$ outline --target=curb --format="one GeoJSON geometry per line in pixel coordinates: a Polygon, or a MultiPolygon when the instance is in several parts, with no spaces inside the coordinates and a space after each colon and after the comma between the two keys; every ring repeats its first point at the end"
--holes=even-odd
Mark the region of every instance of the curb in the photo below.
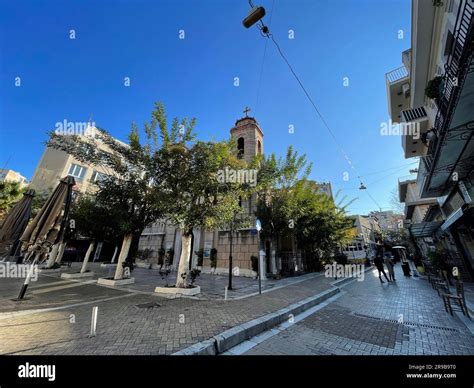
{"type": "Polygon", "coordinates": [[[339,288],[332,288],[314,296],[302,300],[282,309],[236,326],[212,337],[210,339],[200,342],[172,354],[175,355],[217,355],[228,350],[242,342],[274,327],[282,323],[287,320],[289,315],[297,315],[306,310],[341,292],[339,288]]]}

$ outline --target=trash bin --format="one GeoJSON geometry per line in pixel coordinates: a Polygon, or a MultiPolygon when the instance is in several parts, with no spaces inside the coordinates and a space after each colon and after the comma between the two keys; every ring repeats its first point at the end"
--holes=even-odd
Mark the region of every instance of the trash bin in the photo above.
{"type": "Polygon", "coordinates": [[[410,270],[409,263],[407,262],[403,262],[401,265],[402,270],[405,276],[411,276],[411,272],[410,270]]]}

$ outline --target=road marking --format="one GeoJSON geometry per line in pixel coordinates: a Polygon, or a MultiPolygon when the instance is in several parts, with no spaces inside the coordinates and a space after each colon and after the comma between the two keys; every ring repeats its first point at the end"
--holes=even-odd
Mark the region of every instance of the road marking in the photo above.
{"type": "Polygon", "coordinates": [[[65,285],[55,286],[48,288],[36,291],[33,291],[31,294],[35,295],[42,294],[50,292],[59,290],[72,288],[81,286],[83,285],[92,284],[96,282],[96,280],[90,280],[92,281],[74,283],[65,285]]]}
{"type": "Polygon", "coordinates": [[[52,311],[62,310],[65,309],[78,307],[82,306],[96,303],[100,303],[109,301],[132,296],[137,295],[136,293],[127,293],[129,294],[112,297],[95,300],[88,301],[62,306],[42,309],[28,310],[13,312],[4,313],[0,313],[0,320],[5,319],[15,318],[21,316],[52,311]]]}

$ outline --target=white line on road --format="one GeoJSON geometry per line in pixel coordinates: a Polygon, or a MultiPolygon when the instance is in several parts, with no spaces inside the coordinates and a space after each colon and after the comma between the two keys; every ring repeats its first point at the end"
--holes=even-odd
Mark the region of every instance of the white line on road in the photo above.
{"type": "Polygon", "coordinates": [[[0,320],[4,319],[15,318],[19,316],[23,316],[32,314],[41,313],[60,310],[82,306],[96,303],[100,303],[118,299],[133,296],[138,294],[136,293],[127,293],[129,294],[112,297],[95,300],[88,301],[79,303],[56,307],[50,308],[30,310],[18,311],[16,312],[0,313],[0,320]]]}
{"type": "Polygon", "coordinates": [[[96,280],[90,280],[90,281],[74,283],[65,285],[55,286],[36,291],[33,291],[32,294],[37,295],[59,290],[77,287],[84,285],[96,283],[96,280]]]}

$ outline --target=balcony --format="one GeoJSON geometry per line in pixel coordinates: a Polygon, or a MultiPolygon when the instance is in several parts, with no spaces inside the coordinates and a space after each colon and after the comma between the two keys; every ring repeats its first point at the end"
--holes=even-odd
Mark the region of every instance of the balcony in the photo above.
{"type": "Polygon", "coordinates": [[[405,109],[408,109],[410,101],[409,99],[410,93],[409,74],[405,66],[403,66],[385,74],[387,91],[388,109],[392,122],[400,122],[400,112],[405,109]]]}
{"type": "Polygon", "coordinates": [[[474,48],[474,6],[469,2],[463,2],[458,11],[454,31],[452,44],[445,67],[444,83],[442,92],[438,99],[438,110],[434,124],[435,140],[429,145],[428,156],[425,165],[428,172],[421,187],[422,197],[439,196],[447,195],[455,184],[468,176],[474,167],[474,131],[474,96],[472,92],[474,88],[474,58],[473,54],[474,48]]]}
{"type": "Polygon", "coordinates": [[[402,139],[402,146],[404,150],[405,158],[418,157],[426,155],[427,151],[427,146],[421,141],[421,136],[429,130],[429,119],[424,107],[404,110],[401,113],[401,122],[400,120],[402,139]]]}

